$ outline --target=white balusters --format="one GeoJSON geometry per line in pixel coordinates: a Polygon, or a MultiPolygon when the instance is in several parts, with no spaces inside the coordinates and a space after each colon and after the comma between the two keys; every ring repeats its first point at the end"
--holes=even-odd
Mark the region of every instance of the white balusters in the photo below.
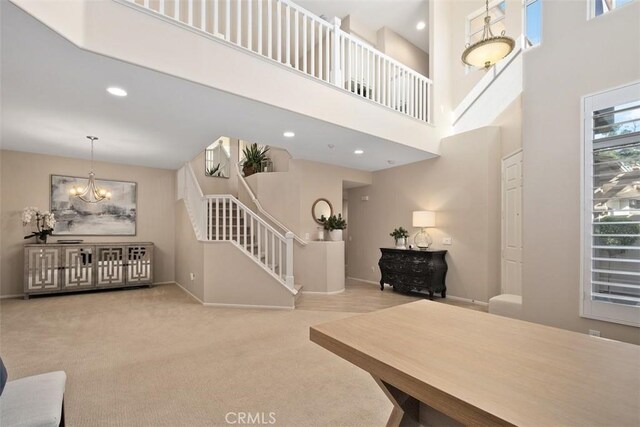
{"type": "Polygon", "coordinates": [[[339,19],[335,18],[329,22],[307,11],[289,0],[173,0],[173,7],[167,4],[167,0],[129,0],[133,5],[173,19],[205,33],[220,36],[222,32],[226,41],[291,67],[367,99],[422,121],[429,122],[431,117],[431,99],[432,85],[430,80],[377,50],[368,44],[341,30],[339,19]],[[266,26],[265,21],[264,8],[266,8],[266,26]]]}
{"type": "Polygon", "coordinates": [[[213,2],[212,18],[213,24],[213,34],[218,36],[219,32],[219,0],[212,0],[213,2]]]}

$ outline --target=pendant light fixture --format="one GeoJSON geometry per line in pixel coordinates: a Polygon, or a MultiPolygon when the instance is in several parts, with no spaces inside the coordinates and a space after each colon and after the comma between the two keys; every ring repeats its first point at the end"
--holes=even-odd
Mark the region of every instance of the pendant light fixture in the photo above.
{"type": "Polygon", "coordinates": [[[462,55],[462,61],[466,64],[474,67],[487,69],[501,60],[511,53],[515,46],[515,41],[510,37],[506,36],[504,31],[498,36],[494,36],[491,27],[491,19],[489,12],[488,0],[486,0],[486,15],[484,19],[484,27],[482,39],[472,44],[467,45],[462,55]]]}
{"type": "Polygon", "coordinates": [[[95,175],[93,171],[94,143],[98,138],[94,136],[87,136],[91,143],[91,168],[89,174],[89,178],[86,187],[79,185],[75,185],[69,190],[69,194],[87,203],[97,203],[107,199],[107,200],[111,199],[112,194],[109,190],[102,188],[98,188],[95,181],[95,175]]]}

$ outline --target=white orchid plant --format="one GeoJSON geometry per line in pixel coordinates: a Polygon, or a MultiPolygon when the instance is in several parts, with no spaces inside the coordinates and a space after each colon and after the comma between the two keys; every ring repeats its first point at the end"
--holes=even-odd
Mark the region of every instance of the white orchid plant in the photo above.
{"type": "Polygon", "coordinates": [[[23,209],[22,218],[22,222],[25,227],[34,222],[38,231],[34,231],[29,235],[25,236],[24,239],[35,237],[40,240],[46,242],[48,235],[52,234],[56,221],[53,213],[46,211],[41,211],[36,207],[27,207],[23,209]]]}

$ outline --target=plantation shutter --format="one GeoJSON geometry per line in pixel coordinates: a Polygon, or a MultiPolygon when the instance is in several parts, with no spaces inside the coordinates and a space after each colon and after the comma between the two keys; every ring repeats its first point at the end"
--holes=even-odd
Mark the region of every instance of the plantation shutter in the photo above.
{"type": "MultiPolygon", "coordinates": [[[[592,112],[591,123],[592,160],[591,225],[591,240],[590,300],[640,308],[640,99],[635,101],[596,110],[592,112]]],[[[590,189],[586,185],[585,192],[590,189]]]]}

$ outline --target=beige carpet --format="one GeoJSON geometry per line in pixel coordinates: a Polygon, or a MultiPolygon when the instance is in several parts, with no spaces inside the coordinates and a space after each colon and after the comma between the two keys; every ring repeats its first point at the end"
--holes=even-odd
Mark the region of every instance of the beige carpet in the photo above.
{"type": "Polygon", "coordinates": [[[274,413],[278,425],[291,426],[331,425],[350,426],[384,426],[392,406],[369,375],[309,341],[309,326],[353,314],[304,310],[282,311],[227,309],[204,307],[194,301],[175,285],[164,285],[156,288],[71,295],[24,300],[3,300],[1,304],[0,351],[9,371],[10,379],[53,370],[67,371],[66,415],[68,426],[183,426],[224,425],[227,412],[274,413]]]}

